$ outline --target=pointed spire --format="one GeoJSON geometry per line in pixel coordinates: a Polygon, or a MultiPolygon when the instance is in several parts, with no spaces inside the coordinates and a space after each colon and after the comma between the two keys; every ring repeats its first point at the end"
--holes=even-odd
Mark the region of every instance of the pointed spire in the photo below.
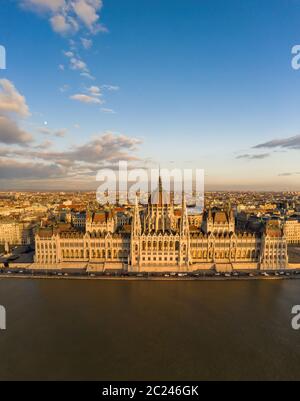
{"type": "Polygon", "coordinates": [[[161,174],[160,164],[159,167],[159,186],[158,184],[159,194],[158,205],[161,206],[163,205],[163,190],[161,174]]]}
{"type": "Polygon", "coordinates": [[[141,223],[139,209],[138,198],[136,195],[134,210],[132,224],[132,233],[134,236],[138,236],[141,235],[141,223]]]}
{"type": "Polygon", "coordinates": [[[182,214],[180,224],[180,234],[183,235],[188,235],[189,233],[189,226],[187,209],[185,195],[183,191],[182,198],[182,214]]]}

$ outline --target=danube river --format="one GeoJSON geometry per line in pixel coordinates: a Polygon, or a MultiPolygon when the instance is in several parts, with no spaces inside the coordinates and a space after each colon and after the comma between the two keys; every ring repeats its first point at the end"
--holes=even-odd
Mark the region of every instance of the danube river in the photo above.
{"type": "Polygon", "coordinates": [[[0,331],[0,379],[26,379],[139,380],[159,380],[255,379],[300,379],[300,332],[291,329],[291,307],[300,303],[300,280],[278,280],[221,282],[187,281],[129,281],[18,279],[0,279],[0,304],[7,308],[7,331],[0,331]]]}

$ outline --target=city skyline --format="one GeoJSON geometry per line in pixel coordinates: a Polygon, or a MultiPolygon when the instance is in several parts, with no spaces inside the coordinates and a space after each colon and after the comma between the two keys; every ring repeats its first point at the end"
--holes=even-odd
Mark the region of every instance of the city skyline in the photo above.
{"type": "Polygon", "coordinates": [[[287,6],[281,1],[273,1],[272,6],[255,1],[250,4],[233,1],[229,4],[221,1],[190,1],[188,6],[180,1],[161,2],[90,0],[22,0],[7,2],[1,10],[0,44],[6,48],[6,70],[0,70],[0,184],[2,190],[90,190],[97,189],[96,172],[103,167],[113,167],[120,160],[128,161],[132,167],[148,167],[160,165],[166,168],[200,168],[205,170],[205,190],[228,190],[291,191],[300,190],[299,178],[300,122],[298,109],[300,72],[292,69],[292,47],[300,42],[300,31],[297,17],[300,13],[300,2],[287,6]]]}

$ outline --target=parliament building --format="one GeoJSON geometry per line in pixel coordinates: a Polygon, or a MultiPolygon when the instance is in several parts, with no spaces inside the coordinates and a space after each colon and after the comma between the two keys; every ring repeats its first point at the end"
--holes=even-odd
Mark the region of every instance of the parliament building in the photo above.
{"type": "Polygon", "coordinates": [[[268,270],[286,269],[288,265],[287,243],[284,231],[278,221],[269,221],[258,232],[242,232],[236,229],[234,213],[230,206],[221,210],[207,209],[201,214],[189,214],[184,195],[181,205],[175,205],[173,200],[169,201],[168,195],[163,189],[160,178],[158,188],[151,195],[146,206],[142,205],[136,200],[135,204],[128,208],[108,207],[98,211],[87,211],[85,223],[55,225],[40,228],[35,238],[35,268],[64,269],[84,269],[91,272],[122,271],[130,273],[157,272],[194,272],[202,270],[230,271],[255,269],[268,270]]]}

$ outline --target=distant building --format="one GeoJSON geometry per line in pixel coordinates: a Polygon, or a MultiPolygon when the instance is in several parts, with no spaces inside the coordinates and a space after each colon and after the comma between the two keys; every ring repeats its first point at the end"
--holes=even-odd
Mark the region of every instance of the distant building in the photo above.
{"type": "Polygon", "coordinates": [[[86,219],[86,232],[108,232],[113,233],[115,230],[116,224],[114,212],[112,211],[100,210],[102,211],[94,212],[88,212],[86,219]]]}
{"type": "Polygon", "coordinates": [[[29,245],[34,243],[34,237],[35,225],[29,222],[16,221],[9,219],[5,220],[0,220],[0,243],[4,245],[6,242],[10,245],[29,245]]]}
{"type": "Polygon", "coordinates": [[[300,244],[300,221],[296,219],[289,219],[291,220],[287,220],[284,225],[284,231],[286,239],[289,245],[290,244],[300,244]]]}
{"type": "Polygon", "coordinates": [[[84,212],[71,212],[71,223],[74,228],[81,230],[85,230],[86,224],[86,213],[84,212]]]}
{"type": "Polygon", "coordinates": [[[203,226],[204,233],[223,234],[235,233],[235,219],[234,214],[232,209],[228,208],[226,211],[222,210],[216,210],[212,211],[211,209],[204,213],[203,226]]]}

